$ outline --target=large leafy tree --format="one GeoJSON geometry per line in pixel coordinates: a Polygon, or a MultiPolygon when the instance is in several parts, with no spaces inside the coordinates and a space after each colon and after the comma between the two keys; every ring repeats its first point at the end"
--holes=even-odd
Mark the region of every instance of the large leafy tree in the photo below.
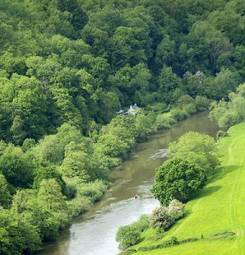
{"type": "Polygon", "coordinates": [[[156,198],[164,205],[168,205],[171,200],[176,199],[182,202],[186,202],[195,195],[197,191],[204,186],[206,180],[206,176],[204,170],[195,163],[184,159],[185,158],[174,158],[167,161],[158,169],[156,173],[155,182],[153,188],[153,193],[156,198]]]}
{"type": "Polygon", "coordinates": [[[14,147],[10,145],[4,152],[2,156],[1,154],[0,161],[0,170],[3,174],[9,183],[15,187],[29,187],[32,185],[34,173],[33,172],[33,165],[31,161],[26,157],[20,148],[14,147]]]}

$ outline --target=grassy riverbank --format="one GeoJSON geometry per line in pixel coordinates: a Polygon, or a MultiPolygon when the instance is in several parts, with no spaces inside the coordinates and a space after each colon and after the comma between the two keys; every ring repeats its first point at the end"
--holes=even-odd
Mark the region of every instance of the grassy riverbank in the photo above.
{"type": "Polygon", "coordinates": [[[187,216],[179,222],[161,239],[156,240],[156,233],[151,229],[144,233],[145,240],[139,244],[136,248],[140,250],[144,247],[145,249],[149,249],[155,245],[160,244],[174,236],[179,240],[185,240],[191,238],[198,238],[193,242],[189,242],[167,248],[159,249],[153,249],[149,251],[139,251],[134,254],[141,255],[152,255],[163,254],[173,255],[178,254],[187,255],[203,255],[215,253],[217,255],[241,254],[245,249],[245,238],[244,234],[245,224],[243,200],[245,200],[245,160],[244,156],[245,140],[245,122],[231,128],[228,132],[229,136],[222,139],[218,142],[218,148],[220,155],[222,165],[214,179],[206,187],[195,200],[193,200],[187,204],[187,216]]]}

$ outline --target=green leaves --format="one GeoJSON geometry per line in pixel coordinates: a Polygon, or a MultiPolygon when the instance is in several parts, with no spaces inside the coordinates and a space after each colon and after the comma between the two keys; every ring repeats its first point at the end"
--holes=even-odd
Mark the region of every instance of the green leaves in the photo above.
{"type": "Polygon", "coordinates": [[[15,187],[29,187],[32,185],[33,177],[33,168],[32,164],[25,156],[21,149],[10,145],[4,152],[0,157],[0,170],[4,175],[8,182],[15,187]]]}
{"type": "Polygon", "coordinates": [[[176,199],[182,202],[186,202],[195,195],[195,193],[203,187],[206,181],[206,175],[202,168],[201,168],[196,164],[182,158],[175,158],[167,161],[158,169],[156,174],[155,181],[153,188],[153,193],[156,198],[164,205],[168,205],[171,200],[176,199]]]}

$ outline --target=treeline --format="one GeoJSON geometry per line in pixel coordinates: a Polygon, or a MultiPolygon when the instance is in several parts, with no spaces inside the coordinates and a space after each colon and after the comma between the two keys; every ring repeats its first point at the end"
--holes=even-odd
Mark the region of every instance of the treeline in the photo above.
{"type": "Polygon", "coordinates": [[[171,104],[184,94],[204,96],[213,99],[220,99],[235,88],[244,78],[245,33],[244,28],[244,4],[242,0],[196,1],[150,1],[146,0],[128,1],[65,0],[39,1],[27,0],[17,1],[2,0],[0,4],[0,31],[2,35],[0,43],[0,84],[1,88],[0,99],[0,138],[8,142],[21,145],[26,138],[39,139],[45,135],[56,132],[58,127],[66,122],[80,129],[82,133],[88,134],[94,125],[107,123],[114,116],[116,111],[135,103],[142,107],[157,103],[165,105],[171,104]]]}

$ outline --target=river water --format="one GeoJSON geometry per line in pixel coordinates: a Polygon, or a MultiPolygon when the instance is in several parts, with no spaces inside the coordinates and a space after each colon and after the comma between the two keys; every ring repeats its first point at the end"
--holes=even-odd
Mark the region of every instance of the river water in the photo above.
{"type": "Polygon", "coordinates": [[[171,129],[152,136],[148,141],[139,144],[129,160],[125,161],[120,167],[113,172],[113,177],[115,180],[112,187],[105,196],[103,200],[95,205],[87,214],[77,218],[69,228],[61,234],[60,238],[54,243],[45,246],[44,250],[38,255],[115,255],[119,252],[117,243],[115,237],[118,227],[131,223],[138,219],[141,214],[149,214],[159,203],[151,196],[150,189],[153,182],[155,169],[165,160],[160,156],[166,154],[163,149],[167,148],[169,143],[175,140],[187,131],[196,131],[206,133],[212,135],[216,133],[217,129],[216,125],[209,120],[206,113],[201,113],[179,123],[171,129]],[[134,200],[136,194],[140,197],[134,200]]]}

